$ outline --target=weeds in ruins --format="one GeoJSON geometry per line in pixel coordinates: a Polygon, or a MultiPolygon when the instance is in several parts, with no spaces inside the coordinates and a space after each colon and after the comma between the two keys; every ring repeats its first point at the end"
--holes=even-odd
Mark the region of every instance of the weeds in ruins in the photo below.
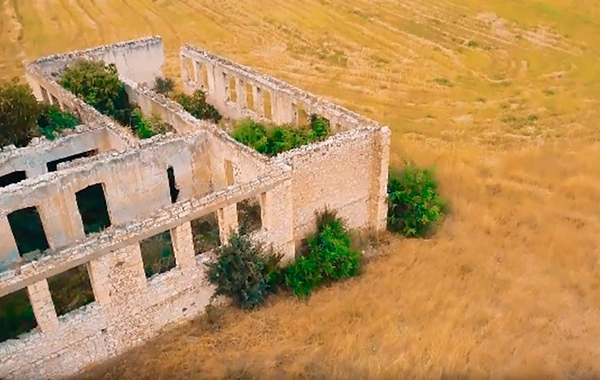
{"type": "Polygon", "coordinates": [[[329,122],[325,119],[317,115],[312,114],[310,120],[310,124],[306,126],[290,127],[292,126],[267,126],[258,122],[248,119],[244,119],[237,122],[231,134],[234,139],[243,144],[252,147],[260,153],[270,156],[275,156],[280,153],[315,142],[325,140],[330,134],[330,129],[329,122]]]}
{"type": "Polygon", "coordinates": [[[57,106],[51,105],[42,105],[42,110],[38,120],[38,129],[41,134],[50,140],[54,140],[64,129],[73,129],[80,124],[80,120],[72,114],[61,111],[57,106]]]}
{"type": "Polygon", "coordinates": [[[20,147],[28,144],[33,137],[42,136],[52,140],[65,129],[72,129],[81,123],[78,118],[68,112],[64,112],[57,106],[38,103],[29,86],[21,83],[16,77],[12,81],[0,84],[0,146],[13,144],[20,147]]]}
{"type": "Polygon", "coordinates": [[[439,194],[438,187],[433,171],[429,169],[425,169],[409,164],[401,170],[392,169],[389,176],[388,193],[388,227],[391,231],[399,233],[407,237],[423,237],[430,233],[436,224],[443,216],[445,203],[439,194]]]}
{"type": "Polygon", "coordinates": [[[0,298],[0,342],[10,339],[16,338],[20,335],[35,328],[37,324],[28,296],[26,288],[0,298]]]}
{"type": "Polygon", "coordinates": [[[343,220],[338,217],[334,211],[325,209],[317,214],[317,232],[306,238],[306,253],[300,257],[284,271],[284,282],[297,297],[307,297],[315,290],[323,285],[355,276],[358,272],[362,253],[353,248],[351,242],[351,233],[346,226],[343,220]]]}
{"type": "Polygon", "coordinates": [[[198,119],[211,120],[216,123],[222,119],[222,115],[210,104],[206,100],[206,96],[205,92],[198,88],[191,96],[183,93],[176,93],[171,97],[177,102],[190,114],[198,119]]]}
{"type": "Polygon", "coordinates": [[[66,89],[78,96],[82,97],[84,101],[92,106],[102,113],[129,127],[139,138],[144,139],[167,131],[171,128],[156,117],[144,118],[139,107],[131,104],[124,85],[119,78],[116,66],[112,64],[107,64],[101,61],[91,61],[80,59],[65,68],[61,74],[59,82],[66,89]]]}
{"type": "Polygon", "coordinates": [[[194,248],[196,255],[211,251],[221,245],[219,230],[218,219],[215,212],[191,221],[191,225],[194,248]]]}
{"type": "Polygon", "coordinates": [[[158,93],[168,96],[172,93],[175,87],[175,82],[173,78],[167,77],[157,76],[154,81],[153,90],[158,93]]]}
{"type": "Polygon", "coordinates": [[[207,275],[208,281],[216,287],[213,297],[222,296],[230,297],[233,301],[234,305],[243,309],[253,309],[263,304],[266,299],[275,289],[275,281],[279,275],[278,265],[282,256],[269,250],[260,242],[253,241],[249,236],[235,233],[229,239],[226,245],[216,248],[216,258],[207,264],[208,268],[207,275]]]}
{"type": "Polygon", "coordinates": [[[146,277],[150,279],[153,275],[166,272],[174,268],[176,265],[170,231],[168,230],[161,233],[140,241],[140,249],[146,277]]]}

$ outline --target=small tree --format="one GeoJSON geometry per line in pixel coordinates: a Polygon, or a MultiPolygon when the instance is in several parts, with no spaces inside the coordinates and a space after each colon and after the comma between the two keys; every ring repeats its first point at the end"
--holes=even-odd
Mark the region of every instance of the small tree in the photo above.
{"type": "Polygon", "coordinates": [[[41,113],[41,109],[31,90],[27,85],[20,83],[17,77],[8,82],[0,84],[0,146],[13,144],[17,146],[24,146],[28,144],[32,137],[37,136],[37,121],[41,113]]]}
{"type": "Polygon", "coordinates": [[[130,109],[128,96],[125,90],[124,84],[120,81],[115,64],[107,64],[101,61],[91,61],[80,59],[67,67],[63,70],[60,80],[60,84],[65,88],[81,98],[100,112],[111,117],[125,124],[129,124],[131,110],[130,109]]]}
{"type": "Polygon", "coordinates": [[[428,169],[423,169],[409,164],[400,171],[392,170],[389,175],[388,194],[388,227],[391,231],[399,233],[407,237],[422,237],[426,235],[443,215],[444,202],[438,192],[438,187],[432,171],[428,169]]]}
{"type": "Polygon", "coordinates": [[[175,82],[172,78],[168,77],[157,76],[156,78],[155,76],[154,86],[154,90],[159,93],[163,94],[167,96],[173,91],[175,86],[175,82]]]}
{"type": "Polygon", "coordinates": [[[40,133],[52,141],[58,133],[65,129],[72,129],[79,125],[80,121],[77,117],[70,113],[64,112],[58,107],[54,105],[41,104],[41,112],[37,122],[40,133]]]}
{"type": "Polygon", "coordinates": [[[177,94],[173,97],[175,101],[179,103],[185,110],[198,119],[211,120],[218,123],[222,118],[218,111],[210,104],[206,102],[206,95],[203,90],[198,89],[191,95],[181,93],[177,94]]]}
{"type": "Polygon", "coordinates": [[[232,235],[226,245],[216,248],[216,259],[208,263],[208,281],[217,287],[212,297],[223,295],[232,298],[235,305],[243,309],[253,309],[263,304],[267,297],[274,288],[274,282],[278,276],[278,265],[282,256],[269,251],[260,243],[251,240],[248,236],[237,233],[232,235]]]}
{"type": "Polygon", "coordinates": [[[342,219],[338,217],[334,211],[326,209],[317,214],[317,232],[306,239],[307,254],[298,259],[285,270],[285,283],[297,297],[307,297],[315,290],[322,285],[352,277],[358,274],[362,253],[352,248],[350,233],[342,219]]]}

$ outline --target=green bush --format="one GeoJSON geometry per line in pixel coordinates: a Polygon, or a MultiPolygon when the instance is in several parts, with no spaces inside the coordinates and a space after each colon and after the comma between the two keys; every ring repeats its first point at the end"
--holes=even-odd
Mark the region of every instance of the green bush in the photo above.
{"type": "Polygon", "coordinates": [[[102,113],[115,119],[123,124],[127,124],[131,116],[131,108],[129,104],[129,99],[124,85],[119,78],[116,66],[113,64],[107,64],[101,61],[89,61],[80,59],[65,68],[61,74],[60,83],[63,87],[79,97],[102,113]]]}
{"type": "Polygon", "coordinates": [[[160,93],[168,96],[174,89],[175,85],[175,81],[172,78],[166,77],[157,76],[155,79],[153,89],[158,93],[160,93]]]}
{"type": "Polygon", "coordinates": [[[332,211],[326,210],[317,214],[317,232],[313,235],[308,237],[306,243],[307,253],[299,258],[284,271],[285,283],[297,297],[308,297],[312,291],[325,284],[355,276],[358,272],[362,253],[352,248],[350,232],[343,221],[332,211]]]}
{"type": "Polygon", "coordinates": [[[41,113],[37,121],[38,129],[40,133],[52,141],[63,129],[72,129],[80,124],[80,120],[75,116],[67,112],[64,112],[56,106],[52,105],[41,105],[41,113]]]}
{"type": "Polygon", "coordinates": [[[206,94],[202,90],[198,89],[191,95],[180,93],[174,95],[173,99],[177,102],[190,114],[198,119],[211,120],[218,123],[222,118],[218,111],[213,106],[206,102],[206,94]]]}
{"type": "Polygon", "coordinates": [[[231,134],[234,139],[243,144],[253,148],[260,153],[270,156],[275,156],[280,153],[318,141],[326,139],[330,132],[328,120],[312,114],[310,125],[306,126],[293,127],[289,126],[266,126],[250,119],[244,119],[238,122],[231,134]]]}
{"type": "Polygon", "coordinates": [[[13,144],[16,146],[24,146],[28,144],[32,137],[37,136],[37,121],[40,114],[40,106],[34,96],[28,85],[20,83],[16,77],[11,81],[0,84],[0,146],[13,144]]]}
{"type": "Polygon", "coordinates": [[[444,202],[438,192],[438,187],[432,170],[419,168],[410,163],[400,171],[390,170],[388,189],[388,227],[391,231],[399,233],[407,237],[422,237],[428,234],[443,215],[444,202]]]}
{"type": "Polygon", "coordinates": [[[274,284],[278,277],[278,265],[282,256],[267,250],[263,244],[252,241],[249,237],[236,233],[231,236],[227,244],[216,249],[216,259],[208,262],[208,281],[217,287],[212,297],[223,295],[231,298],[236,306],[245,309],[253,309],[263,304],[267,297],[275,288],[274,284]]]}

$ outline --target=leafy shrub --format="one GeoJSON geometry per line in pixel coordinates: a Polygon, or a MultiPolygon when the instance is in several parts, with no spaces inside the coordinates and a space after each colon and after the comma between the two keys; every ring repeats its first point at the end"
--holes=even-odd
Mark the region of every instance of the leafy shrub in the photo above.
{"type": "Polygon", "coordinates": [[[16,77],[11,81],[0,84],[0,146],[13,144],[17,146],[25,146],[37,133],[37,120],[40,114],[40,107],[31,90],[27,85],[20,83],[16,77]]]}
{"type": "Polygon", "coordinates": [[[313,291],[322,285],[355,276],[358,272],[361,256],[361,252],[353,249],[351,243],[350,232],[345,225],[344,221],[339,218],[334,211],[326,210],[317,214],[317,232],[313,235],[308,237],[306,243],[307,253],[299,258],[285,270],[285,283],[297,297],[307,297],[313,291]]]}
{"type": "Polygon", "coordinates": [[[388,193],[388,229],[408,237],[421,237],[426,235],[443,215],[444,202],[438,193],[438,187],[432,171],[428,169],[423,169],[410,164],[399,171],[391,171],[389,176],[388,193]]]}
{"type": "Polygon", "coordinates": [[[128,124],[131,114],[131,109],[128,96],[125,90],[124,84],[120,81],[117,70],[116,65],[112,64],[107,64],[101,61],[97,61],[77,60],[63,70],[59,82],[63,87],[79,97],[102,113],[115,119],[124,124],[128,124]]]}
{"type": "Polygon", "coordinates": [[[157,134],[165,133],[170,130],[170,126],[162,121],[159,116],[155,115],[149,118],[144,118],[141,109],[138,107],[134,107],[131,113],[131,116],[129,124],[134,132],[140,139],[144,139],[149,138],[157,134]]]}
{"type": "Polygon", "coordinates": [[[41,112],[37,121],[38,128],[41,134],[51,140],[55,138],[58,133],[65,129],[72,129],[79,125],[80,121],[77,117],[70,113],[61,111],[57,106],[44,104],[40,106],[41,112]]]}
{"type": "Polygon", "coordinates": [[[164,77],[158,76],[155,79],[153,89],[158,93],[165,94],[163,95],[168,95],[173,91],[175,86],[175,82],[172,78],[168,77],[164,77]]]}
{"type": "Polygon", "coordinates": [[[173,99],[177,102],[190,114],[198,119],[211,120],[218,123],[222,118],[218,111],[213,106],[206,102],[206,94],[202,90],[198,89],[191,95],[180,93],[174,95],[173,99]]]}
{"type": "Polygon", "coordinates": [[[279,274],[277,269],[282,256],[267,250],[262,243],[252,241],[249,237],[236,233],[231,236],[227,244],[216,248],[216,259],[208,263],[208,281],[217,287],[212,297],[223,295],[232,298],[235,305],[243,309],[253,309],[263,304],[267,297],[274,289],[274,282],[279,274]]]}
{"type": "Polygon", "coordinates": [[[244,119],[237,123],[231,134],[234,139],[243,144],[252,147],[260,153],[271,156],[275,156],[280,153],[318,141],[323,140],[329,136],[329,122],[325,119],[313,114],[311,117],[311,124],[307,126],[292,127],[288,126],[265,126],[250,119],[244,119]]]}

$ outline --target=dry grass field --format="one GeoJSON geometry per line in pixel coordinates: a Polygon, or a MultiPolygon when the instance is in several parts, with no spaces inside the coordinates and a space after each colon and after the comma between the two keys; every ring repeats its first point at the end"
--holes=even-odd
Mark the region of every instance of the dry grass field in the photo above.
{"type": "Polygon", "coordinates": [[[320,291],[306,303],[289,298],[276,299],[266,308],[249,314],[231,310],[210,329],[200,322],[192,323],[86,375],[90,378],[121,379],[282,378],[360,379],[391,378],[600,378],[600,127],[600,0],[294,0],[0,0],[0,76],[20,75],[19,60],[151,34],[162,34],[169,51],[166,73],[173,76],[178,72],[177,50],[180,43],[189,41],[278,77],[378,120],[392,129],[392,162],[398,164],[408,157],[423,165],[434,165],[452,211],[435,238],[420,241],[393,239],[358,279],[320,291]]]}

